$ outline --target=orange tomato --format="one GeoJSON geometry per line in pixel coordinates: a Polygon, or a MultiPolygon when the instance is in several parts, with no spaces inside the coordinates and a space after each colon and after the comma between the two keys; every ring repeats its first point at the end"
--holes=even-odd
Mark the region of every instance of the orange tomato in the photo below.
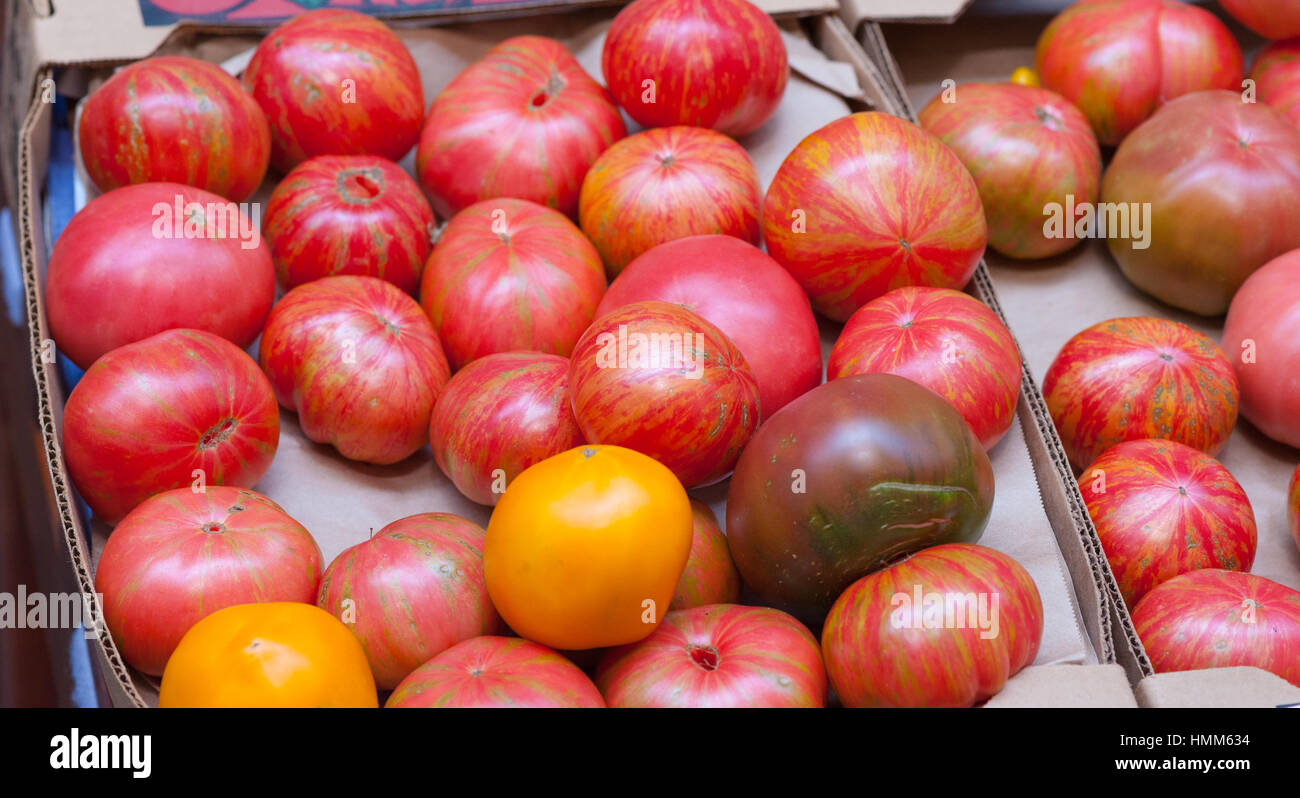
{"type": "Polygon", "coordinates": [[[1040,86],[1040,82],[1037,73],[1031,68],[1022,66],[1015,69],[1010,76],[1010,82],[1016,84],[1036,88],[1040,86]]]}
{"type": "Polygon", "coordinates": [[[350,630],[326,611],[310,604],[291,602],[272,602],[230,606],[205,617],[186,633],[165,666],[159,697],[159,707],[378,707],[378,699],[375,684],[364,651],[350,630]]]}
{"type": "Polygon", "coordinates": [[[577,650],[633,643],[652,633],[667,610],[688,558],[693,536],[692,509],[683,486],[668,468],[646,455],[618,446],[589,445],[572,449],[531,466],[510,483],[489,521],[483,555],[487,590],[501,616],[517,634],[556,649],[577,650]]]}

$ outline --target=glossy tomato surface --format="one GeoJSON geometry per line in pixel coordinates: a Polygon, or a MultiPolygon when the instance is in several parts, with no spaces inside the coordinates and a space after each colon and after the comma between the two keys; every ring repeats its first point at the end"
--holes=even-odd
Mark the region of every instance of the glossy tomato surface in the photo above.
{"type": "Polygon", "coordinates": [[[729,552],[725,536],[714,513],[707,504],[692,498],[693,537],[688,561],[680,578],[669,609],[684,610],[710,604],[733,604],[739,602],[741,590],[740,578],[729,552]]]}
{"type": "Polygon", "coordinates": [[[1231,15],[1264,38],[1277,40],[1300,36],[1300,7],[1284,0],[1222,0],[1221,4],[1231,15]]]}
{"type": "Polygon", "coordinates": [[[1300,126],[1300,39],[1271,42],[1257,57],[1250,72],[1250,78],[1256,82],[1257,100],[1275,108],[1294,123],[1300,126]]]}
{"type": "Polygon", "coordinates": [[[1300,548],[1300,465],[1293,474],[1288,487],[1287,515],[1288,525],[1291,535],[1298,548],[1300,548]]]}

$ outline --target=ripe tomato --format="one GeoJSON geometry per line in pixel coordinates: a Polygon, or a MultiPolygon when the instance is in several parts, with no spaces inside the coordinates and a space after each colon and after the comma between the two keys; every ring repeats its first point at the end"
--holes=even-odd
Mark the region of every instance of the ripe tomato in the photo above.
{"type": "Polygon", "coordinates": [[[465,641],[448,649],[424,664],[403,681],[388,699],[385,708],[605,708],[605,703],[596,687],[584,673],[561,655],[545,647],[520,638],[485,636],[465,641]]]}
{"type": "Polygon", "coordinates": [[[1222,5],[1226,11],[1249,28],[1265,38],[1277,40],[1300,36],[1300,8],[1289,2],[1274,0],[1222,0],[1222,5]]]}
{"type": "Polygon", "coordinates": [[[740,578],[730,555],[725,537],[712,510],[704,503],[692,497],[693,536],[688,561],[677,585],[669,610],[685,610],[709,604],[733,604],[739,602],[741,590],[740,578]]]}
{"type": "Polygon", "coordinates": [[[1298,548],[1300,548],[1300,466],[1298,466],[1291,479],[1288,490],[1287,519],[1291,534],[1298,548]]]}
{"type": "Polygon", "coordinates": [[[667,610],[689,555],[692,539],[691,507],[686,492],[668,469],[645,455],[616,446],[583,446],[544,460],[527,469],[512,482],[490,518],[484,551],[485,574],[490,597],[508,626],[524,637],[555,648],[575,650],[630,643],[649,635],[667,610]]]}
{"type": "Polygon", "coordinates": [[[1294,123],[1300,126],[1300,39],[1272,42],[1257,56],[1249,76],[1256,82],[1257,99],[1280,112],[1294,123]]]}
{"type": "Polygon", "coordinates": [[[346,626],[325,611],[309,603],[271,602],[224,607],[196,623],[185,635],[167,663],[159,693],[159,707],[225,708],[232,707],[269,707],[284,708],[337,707],[377,708],[378,696],[363,649],[346,626]]]}

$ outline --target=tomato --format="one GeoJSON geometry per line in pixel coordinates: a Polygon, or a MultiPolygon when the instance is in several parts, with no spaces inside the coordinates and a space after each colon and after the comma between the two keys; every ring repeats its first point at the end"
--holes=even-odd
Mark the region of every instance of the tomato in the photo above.
{"type": "Polygon", "coordinates": [[[52,249],[45,281],[45,305],[51,334],[62,353],[83,370],[108,351],[170,329],[187,328],[210,331],[246,349],[258,337],[275,297],[275,276],[270,254],[252,221],[230,202],[210,192],[174,183],[148,183],[115,189],[91,201],[71,219],[52,249]]]}
{"type": "Polygon", "coordinates": [[[596,687],[582,671],[559,654],[545,647],[520,638],[484,636],[459,643],[430,660],[410,675],[390,696],[384,708],[605,708],[605,703],[596,687]]]}
{"type": "Polygon", "coordinates": [[[763,206],[763,234],[769,254],[794,276],[811,298],[814,309],[834,321],[845,322],[858,307],[892,289],[908,285],[961,288],[970,280],[985,250],[987,228],[976,183],[956,155],[937,138],[909,122],[885,113],[856,113],[827,124],[801,141],[780,166],[768,189],[763,206]]]}
{"type": "Polygon", "coordinates": [[[1258,101],[1267,104],[1280,112],[1294,123],[1300,125],[1300,39],[1272,42],[1257,56],[1250,73],[1250,78],[1255,81],[1258,101]]]}
{"type": "Polygon", "coordinates": [[[184,486],[201,489],[209,485],[252,486],[268,471],[279,441],[279,414],[270,385],[249,356],[227,341],[202,330],[171,330],[119,348],[96,361],[69,395],[63,415],[63,451],[73,484],[96,516],[111,526],[150,496],[184,486]]]}
{"type": "Polygon", "coordinates": [[[760,409],[756,382],[740,351],[719,329],[684,307],[656,300],[626,305],[598,319],[580,339],[571,358],[569,381],[575,419],[588,442],[625,446],[648,455],[665,464],[688,489],[725,479],[758,424],[760,409]]]}
{"type": "Polygon", "coordinates": [[[441,232],[427,264],[420,292],[421,304],[436,327],[454,371],[479,357],[499,352],[535,350],[567,357],[592,318],[605,290],[605,275],[599,254],[574,223],[558,212],[526,200],[498,198],[476,203],[455,215],[441,232]]]}
{"type": "Polygon", "coordinates": [[[346,626],[325,611],[309,603],[273,602],[237,605],[218,610],[194,625],[182,638],[163,673],[158,703],[160,708],[184,707],[199,708],[255,707],[297,708],[320,707],[378,707],[378,696],[363,649],[346,626]]]}
{"type": "Polygon", "coordinates": [[[713,604],[669,613],[652,635],[637,643],[610,650],[601,660],[596,681],[610,708],[817,708],[826,706],[827,682],[817,639],[793,617],[772,608],[713,604]]]}
{"type": "Polygon", "coordinates": [[[741,586],[740,579],[729,553],[725,537],[712,510],[704,503],[692,498],[690,502],[693,520],[693,538],[687,563],[678,583],[669,610],[684,610],[710,604],[735,604],[740,600],[741,586]]]}
{"type": "Polygon", "coordinates": [[[1238,382],[1223,350],[1208,337],[1178,322],[1150,317],[1132,317],[1103,321],[1076,334],[1062,348],[1044,376],[1043,393],[1070,462],[1079,470],[1095,460],[1107,449],[1123,441],[1152,438],[1172,440],[1214,455],[1225,445],[1237,418],[1239,395],[1238,382]]]}
{"type": "Polygon", "coordinates": [[[1287,517],[1291,535],[1299,549],[1300,547],[1300,466],[1298,466],[1291,479],[1288,488],[1287,517]]]}
{"type": "Polygon", "coordinates": [[[417,183],[395,163],[372,155],[316,156],[296,166],[275,189],[267,205],[264,229],[281,284],[287,289],[330,275],[364,275],[385,279],[411,295],[417,291],[430,247],[434,216],[417,183]]]}
{"type": "Polygon", "coordinates": [[[919,123],[949,146],[972,174],[978,187],[989,230],[989,246],[1008,257],[1030,259],[1052,256],[1070,249],[1081,240],[1073,235],[1076,218],[1064,219],[1064,207],[1081,207],[1097,202],[1101,178],[1101,154],[1087,119],[1069,101],[1054,92],[1010,83],[971,83],[955,88],[955,101],[949,102],[946,91],[935,98],[920,112],[919,123]],[[1061,207],[1062,231],[1051,231],[1045,223],[1045,212],[1054,205],[1061,207]]]}
{"type": "Polygon", "coordinates": [[[957,543],[928,548],[892,566],[858,579],[836,600],[822,632],[822,646],[830,681],[842,702],[848,707],[967,707],[997,695],[1009,678],[1034,661],[1042,638],[1044,618],[1040,595],[1030,574],[1012,557],[987,547],[957,543]]]}
{"type": "Polygon", "coordinates": [[[1017,345],[1004,324],[990,308],[967,294],[949,289],[908,287],[896,289],[866,304],[849,319],[830,354],[826,376],[832,380],[856,374],[887,373],[905,377],[936,392],[956,408],[987,450],[997,443],[1013,424],[1021,382],[1021,359],[1017,345]]]}
{"type": "Polygon", "coordinates": [[[1011,74],[1009,80],[1012,84],[1036,88],[1038,88],[1042,85],[1036,72],[1031,68],[1024,66],[1019,66],[1011,74]]]}
{"type": "Polygon", "coordinates": [[[341,552],[327,568],[320,583],[319,596],[312,596],[316,604],[344,622],[361,643],[379,689],[391,690],[427,660],[463,640],[497,632],[500,620],[488,597],[483,577],[483,528],[464,518],[450,513],[423,513],[394,521],[364,541],[341,552]]]}
{"type": "Polygon", "coordinates": [[[519,36],[501,42],[454,78],[435,98],[419,139],[416,170],[437,214],[446,218],[481,200],[503,197],[521,198],[551,207],[570,217],[576,216],[582,179],[593,162],[612,143],[627,134],[624,123],[607,90],[594,80],[559,41],[541,36],[519,36]]]}
{"type": "Polygon", "coordinates": [[[258,189],[266,172],[270,154],[270,130],[260,107],[232,76],[216,65],[184,56],[160,56],[135,62],[120,69],[83,102],[78,123],[78,137],[83,165],[96,186],[104,192],[126,185],[149,182],[174,182],[196,187],[236,201],[244,201],[258,189]]]}
{"type": "Polygon", "coordinates": [[[790,612],[812,627],[820,623],[838,595],[856,579],[918,549],[942,543],[977,541],[987,522],[994,496],[993,472],[986,453],[962,417],[936,393],[906,379],[888,374],[865,374],[836,379],[804,395],[764,422],[742,454],[730,483],[727,504],[727,544],[742,579],[764,603],[790,612]]]}
{"type": "Polygon", "coordinates": [[[483,554],[489,595],[508,626],[527,639],[559,649],[577,650],[630,643],[649,635],[667,610],[689,555],[692,539],[691,507],[684,489],[668,469],[645,455],[617,446],[581,446],[529,467],[511,483],[490,518],[483,554]]]}
{"type": "Polygon", "coordinates": [[[686,125],[710,128],[738,138],[757,129],[774,114],[784,94],[789,72],[786,50],[779,29],[766,13],[745,0],[636,0],[623,9],[610,24],[602,52],[602,72],[617,101],[638,124],[647,127],[686,125]]]}
{"type": "Polygon", "coordinates": [[[1091,123],[1101,144],[1114,147],[1164,103],[1186,94],[1209,89],[1239,89],[1243,71],[1243,55],[1231,32],[1211,13],[1193,5],[1173,0],[1082,0],[1069,6],[1046,27],[1037,44],[1036,66],[1044,87],[1060,94],[1078,106],[1091,123]]]}
{"type": "Polygon", "coordinates": [[[332,445],[346,458],[380,465],[400,462],[424,446],[436,397],[449,378],[449,369],[434,329],[416,302],[390,283],[373,277],[338,276],[319,279],[293,289],[276,305],[261,338],[259,360],[281,405],[297,413],[302,432],[311,440],[332,445]]]}
{"type": "Polygon", "coordinates": [[[579,213],[582,229],[595,245],[610,276],[617,276],[631,261],[658,244],[692,235],[725,233],[757,246],[760,240],[759,218],[761,191],[755,166],[746,151],[728,136],[702,128],[677,126],[646,130],[615,143],[593,163],[582,184],[579,213]]]}
{"type": "Polygon", "coordinates": [[[1221,4],[1227,12],[1249,28],[1265,38],[1277,40],[1300,36],[1300,8],[1284,0],[1222,0],[1221,4]]]}
{"type": "Polygon", "coordinates": [[[1150,590],[1132,611],[1133,624],[1156,673],[1236,666],[1254,666],[1271,672],[1300,687],[1300,592],[1253,574],[1227,570],[1201,569],[1177,576],[1150,590]]]}
{"type": "Polygon", "coordinates": [[[423,118],[424,98],[418,67],[404,44],[388,26],[371,16],[344,9],[315,9],[291,18],[269,33],[262,41],[242,75],[244,84],[265,112],[271,126],[271,162],[283,173],[305,160],[320,155],[372,154],[397,162],[415,145],[423,118]]]}
{"type": "Polygon", "coordinates": [[[1257,539],[1255,518],[1247,495],[1235,479],[1217,460],[1196,449],[1164,439],[1129,440],[1110,448],[1082,472],[1080,489],[1123,597],[1130,608],[1153,587],[1179,574],[1203,568],[1249,571],[1255,558],[1257,539]]]}

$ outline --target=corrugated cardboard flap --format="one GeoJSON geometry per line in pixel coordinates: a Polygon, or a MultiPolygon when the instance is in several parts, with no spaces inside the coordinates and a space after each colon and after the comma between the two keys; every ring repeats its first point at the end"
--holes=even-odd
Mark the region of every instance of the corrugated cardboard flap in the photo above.
{"type": "Polygon", "coordinates": [[[950,23],[956,20],[974,0],[841,0],[841,13],[853,30],[865,21],[882,22],[907,22],[950,23]]]}

